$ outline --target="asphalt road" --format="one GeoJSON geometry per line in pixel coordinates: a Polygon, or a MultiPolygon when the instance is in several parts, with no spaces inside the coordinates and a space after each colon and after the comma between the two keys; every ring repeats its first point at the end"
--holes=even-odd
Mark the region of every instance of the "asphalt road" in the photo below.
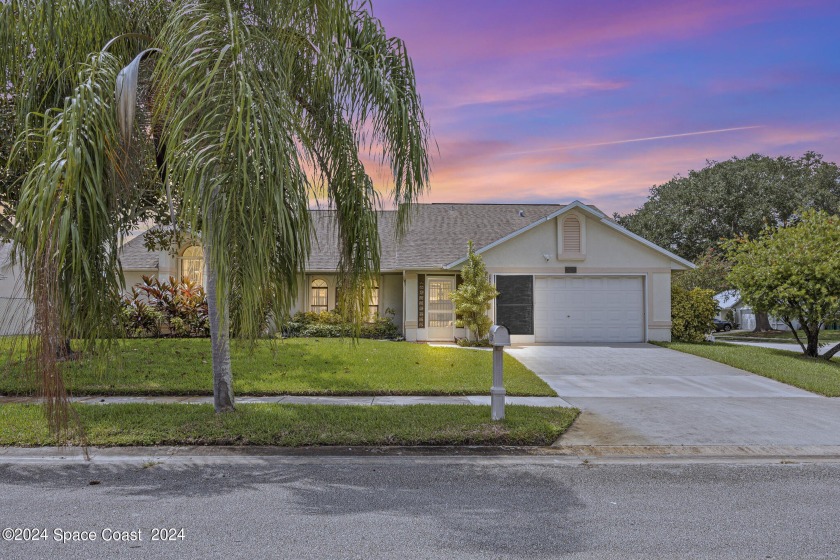
{"type": "Polygon", "coordinates": [[[88,463],[0,464],[0,527],[46,530],[47,541],[29,542],[0,541],[0,558],[254,558],[669,558],[840,558],[840,463],[710,464],[587,464],[541,457],[475,458],[411,457],[271,457],[219,461],[207,459],[149,464],[140,460],[88,463]],[[94,531],[96,542],[55,542],[62,531],[94,531]],[[141,542],[104,542],[116,531],[141,531],[141,542]],[[152,528],[175,529],[173,542],[152,541],[152,528]]]}

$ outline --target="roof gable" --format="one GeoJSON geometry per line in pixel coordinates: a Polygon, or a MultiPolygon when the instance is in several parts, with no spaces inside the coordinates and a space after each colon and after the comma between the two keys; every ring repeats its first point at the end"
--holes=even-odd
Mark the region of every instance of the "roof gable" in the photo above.
{"type": "Polygon", "coordinates": [[[159,267],[159,256],[154,252],[148,251],[145,246],[145,231],[122,245],[119,254],[121,265],[124,270],[157,270],[159,267]]]}
{"type": "MultiPolygon", "coordinates": [[[[634,233],[622,227],[595,207],[587,205],[577,200],[564,206],[540,220],[527,225],[475,251],[480,254],[522,234],[546,222],[553,220],[570,211],[577,209],[597,219],[603,224],[624,235],[666,256],[672,260],[688,268],[697,268],[694,264],[634,233]]],[[[445,268],[453,268],[466,261],[467,256],[463,255],[456,260],[446,265],[445,268]]]]}

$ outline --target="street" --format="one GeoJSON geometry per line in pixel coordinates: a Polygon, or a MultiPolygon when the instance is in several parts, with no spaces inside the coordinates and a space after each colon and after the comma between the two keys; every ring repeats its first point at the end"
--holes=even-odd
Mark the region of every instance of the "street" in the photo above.
{"type": "Polygon", "coordinates": [[[35,542],[30,542],[0,541],[0,557],[6,559],[43,558],[560,558],[840,558],[840,521],[836,515],[840,496],[840,463],[769,460],[762,462],[585,462],[569,457],[372,457],[283,457],[115,458],[87,463],[77,460],[14,461],[5,456],[0,464],[1,525],[35,542]]]}

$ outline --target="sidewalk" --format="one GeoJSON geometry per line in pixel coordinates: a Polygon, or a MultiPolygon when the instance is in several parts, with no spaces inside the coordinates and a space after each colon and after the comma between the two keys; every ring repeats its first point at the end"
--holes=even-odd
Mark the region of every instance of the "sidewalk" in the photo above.
{"type": "MultiPolygon", "coordinates": [[[[789,351],[797,353],[801,353],[802,349],[795,341],[789,342],[761,341],[762,340],[748,341],[740,339],[733,339],[722,337],[717,337],[716,341],[740,345],[761,347],[789,351]]],[[[833,347],[837,342],[823,342],[819,349],[819,353],[823,354],[833,347]]]]}
{"type": "MultiPolygon", "coordinates": [[[[465,405],[490,405],[490,395],[458,396],[303,396],[281,395],[264,397],[254,396],[240,396],[235,399],[236,404],[255,404],[260,403],[348,405],[359,405],[363,406],[382,405],[452,404],[465,405]]],[[[74,403],[96,405],[137,403],[154,404],[213,404],[213,396],[125,396],[121,397],[99,396],[89,396],[87,397],[73,397],[69,400],[74,403]]],[[[572,407],[569,403],[558,397],[525,397],[507,396],[505,404],[541,407],[572,407]]],[[[0,396],[0,405],[13,403],[38,404],[43,400],[38,397],[18,397],[0,396]]]]}

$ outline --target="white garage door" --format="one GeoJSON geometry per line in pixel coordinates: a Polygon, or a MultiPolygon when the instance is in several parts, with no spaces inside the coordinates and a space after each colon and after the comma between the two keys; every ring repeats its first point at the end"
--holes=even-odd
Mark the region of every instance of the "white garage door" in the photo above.
{"type": "Polygon", "coordinates": [[[643,342],[645,338],[643,281],[642,277],[622,277],[612,276],[590,277],[536,277],[535,282],[534,306],[535,342],[643,342]]]}

